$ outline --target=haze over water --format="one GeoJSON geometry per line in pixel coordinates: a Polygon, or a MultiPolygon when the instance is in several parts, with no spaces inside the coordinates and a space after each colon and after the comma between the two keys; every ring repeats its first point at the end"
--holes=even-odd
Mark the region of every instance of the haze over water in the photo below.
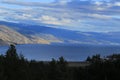
{"type": "MultiPolygon", "coordinates": [[[[91,55],[99,54],[103,57],[107,55],[109,55],[115,53],[120,53],[120,46],[101,46],[85,45],[70,45],[72,46],[68,45],[70,46],[66,45],[42,45],[34,44],[30,44],[28,45],[18,45],[16,46],[18,54],[23,54],[25,58],[29,59],[29,60],[33,59],[43,61],[48,61],[52,59],[53,58],[57,59],[62,56],[68,61],[81,61],[85,60],[88,56],[93,56],[91,55]]],[[[1,46],[0,49],[0,53],[3,54],[4,54],[9,47],[10,46],[1,46]]]]}

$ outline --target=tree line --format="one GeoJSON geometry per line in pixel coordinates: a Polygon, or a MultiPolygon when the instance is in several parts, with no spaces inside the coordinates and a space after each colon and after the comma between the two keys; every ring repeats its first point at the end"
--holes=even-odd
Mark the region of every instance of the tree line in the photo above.
{"type": "Polygon", "coordinates": [[[88,62],[91,64],[89,66],[83,67],[70,67],[68,66],[69,62],[68,62],[62,57],[61,57],[57,60],[53,59],[49,62],[45,62],[33,60],[29,60],[25,59],[23,55],[18,55],[16,49],[14,45],[10,45],[10,47],[5,54],[6,55],[0,55],[0,80],[120,80],[120,54],[114,54],[103,58],[102,59],[100,55],[93,55],[92,57],[88,57],[86,60],[86,62],[88,62]]]}

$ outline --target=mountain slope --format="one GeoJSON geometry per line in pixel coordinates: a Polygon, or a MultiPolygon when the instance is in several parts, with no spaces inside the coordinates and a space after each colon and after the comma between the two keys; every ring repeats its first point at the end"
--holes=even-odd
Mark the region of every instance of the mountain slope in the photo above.
{"type": "Polygon", "coordinates": [[[72,44],[87,44],[102,45],[120,45],[120,32],[105,32],[107,33],[101,32],[84,32],[74,31],[62,29],[53,28],[44,26],[35,25],[31,25],[19,23],[3,22],[0,21],[0,22],[1,25],[5,25],[10,28],[13,29],[26,37],[31,41],[36,44],[39,43],[44,43],[48,44],[55,43],[72,44]]]}
{"type": "Polygon", "coordinates": [[[0,44],[9,44],[13,43],[18,44],[50,44],[52,42],[59,42],[57,43],[61,42],[63,42],[51,35],[43,34],[40,35],[42,36],[36,36],[39,34],[34,35],[36,34],[27,36],[22,34],[11,28],[6,25],[7,26],[3,25],[0,25],[0,44]]]}
{"type": "Polygon", "coordinates": [[[33,42],[26,37],[19,33],[14,30],[2,25],[0,25],[0,39],[5,42],[9,44],[10,43],[24,44],[28,43],[32,43],[33,42]]]}

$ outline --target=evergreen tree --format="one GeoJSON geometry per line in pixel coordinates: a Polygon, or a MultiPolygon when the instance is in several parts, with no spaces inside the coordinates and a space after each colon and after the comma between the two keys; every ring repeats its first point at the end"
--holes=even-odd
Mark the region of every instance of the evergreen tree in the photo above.
{"type": "Polygon", "coordinates": [[[59,76],[59,80],[68,80],[68,68],[67,61],[64,61],[66,60],[62,57],[60,57],[58,62],[57,65],[58,63],[59,76]]]}
{"type": "Polygon", "coordinates": [[[48,76],[50,80],[58,80],[59,79],[58,75],[58,71],[57,62],[55,59],[51,59],[53,60],[49,63],[49,73],[48,71],[49,75],[48,76]]]}
{"type": "Polygon", "coordinates": [[[86,60],[86,61],[91,62],[91,59],[89,55],[86,60]]]}
{"type": "Polygon", "coordinates": [[[18,58],[18,54],[17,54],[15,45],[11,44],[9,48],[6,53],[6,57],[11,58],[18,58]]]}

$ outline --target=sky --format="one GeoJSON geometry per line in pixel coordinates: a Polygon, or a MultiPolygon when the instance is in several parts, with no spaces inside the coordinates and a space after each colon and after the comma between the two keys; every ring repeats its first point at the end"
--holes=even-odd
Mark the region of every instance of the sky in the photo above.
{"type": "Polygon", "coordinates": [[[93,32],[116,32],[120,31],[120,0],[0,0],[0,21],[18,22],[21,23],[31,24],[44,25],[55,28],[60,28],[65,29],[78,31],[93,32]]]}

